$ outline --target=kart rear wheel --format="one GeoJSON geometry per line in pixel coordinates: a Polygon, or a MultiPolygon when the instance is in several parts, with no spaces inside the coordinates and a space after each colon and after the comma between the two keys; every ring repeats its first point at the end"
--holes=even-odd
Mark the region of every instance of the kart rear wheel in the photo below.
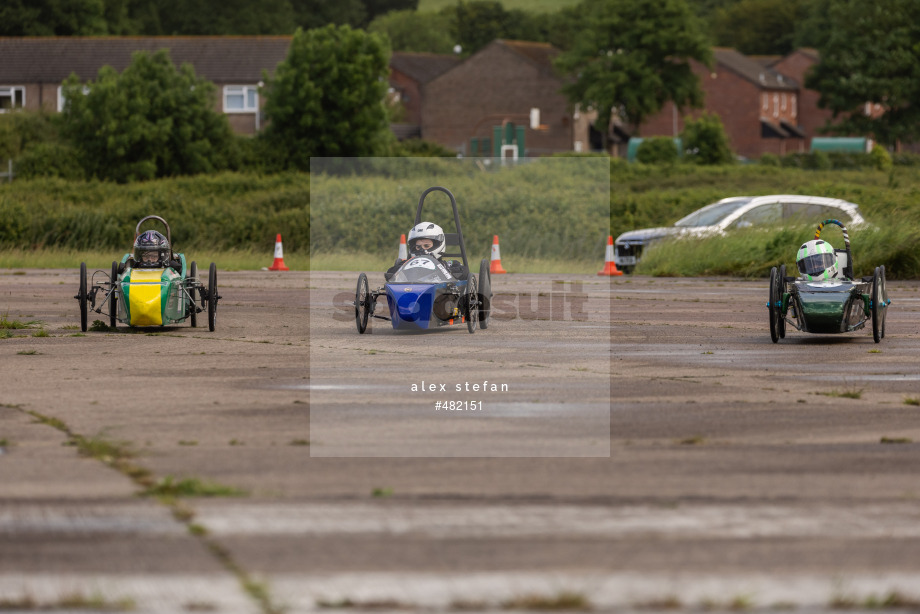
{"type": "Polygon", "coordinates": [[[779,268],[777,283],[778,281],[778,298],[779,304],[778,308],[779,312],[778,317],[778,334],[781,339],[785,337],[786,327],[785,313],[782,309],[782,302],[785,291],[786,264],[782,264],[779,268]]]}
{"type": "Polygon", "coordinates": [[[109,296],[109,325],[111,328],[115,328],[117,323],[117,296],[118,273],[119,263],[114,261],[113,260],[111,274],[111,288],[109,296]]]}
{"type": "Polygon", "coordinates": [[[208,300],[208,323],[209,331],[214,332],[216,325],[216,315],[218,299],[219,299],[217,283],[217,269],[215,263],[211,263],[209,271],[208,300]]]}
{"type": "Polygon", "coordinates": [[[82,333],[87,331],[88,310],[87,281],[86,265],[85,262],[81,262],[80,267],[80,271],[79,288],[77,298],[79,302],[80,310],[80,322],[82,333]]]}
{"type": "Polygon", "coordinates": [[[770,275],[770,279],[768,303],[770,323],[770,333],[772,342],[777,343],[779,339],[779,326],[778,322],[780,315],[780,309],[777,305],[778,271],[776,267],[772,267],[770,275]]]}
{"type": "Polygon", "coordinates": [[[884,336],[886,300],[885,296],[884,279],[884,267],[876,267],[874,271],[871,292],[871,312],[873,339],[875,343],[879,343],[884,336]]]}
{"type": "MultiPolygon", "coordinates": [[[[191,327],[197,327],[197,319],[198,301],[196,296],[198,289],[196,285],[192,285],[189,290],[189,293],[191,300],[189,307],[190,313],[190,321],[191,327]]],[[[190,266],[189,281],[193,284],[198,284],[198,278],[197,262],[193,261],[190,266]]]]}
{"type": "Polygon", "coordinates": [[[489,324],[491,301],[492,298],[490,272],[490,261],[482,258],[480,267],[478,301],[479,299],[479,327],[482,329],[487,329],[489,324]]]}
{"type": "Polygon", "coordinates": [[[365,273],[361,273],[358,279],[355,297],[355,314],[356,324],[359,334],[364,334],[367,328],[370,309],[370,298],[367,278],[365,273]]]}
{"type": "Polygon", "coordinates": [[[476,329],[476,325],[478,320],[479,308],[477,297],[477,284],[475,275],[470,275],[467,287],[464,313],[469,333],[474,333],[476,329]]]}

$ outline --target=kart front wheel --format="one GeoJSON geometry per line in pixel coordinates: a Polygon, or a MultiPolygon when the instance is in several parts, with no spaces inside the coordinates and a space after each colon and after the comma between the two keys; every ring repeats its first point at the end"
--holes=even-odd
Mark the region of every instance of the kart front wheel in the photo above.
{"type": "Polygon", "coordinates": [[[88,311],[87,279],[86,266],[85,262],[81,262],[80,267],[80,274],[78,295],[75,297],[78,299],[80,308],[80,318],[81,330],[86,333],[87,329],[88,311]]]}
{"type": "Polygon", "coordinates": [[[356,324],[359,334],[364,334],[367,328],[370,309],[370,298],[367,278],[365,273],[361,273],[358,279],[354,303],[356,324]]]}
{"type": "Polygon", "coordinates": [[[466,321],[469,333],[474,333],[478,319],[479,309],[477,298],[477,285],[475,276],[471,275],[468,282],[467,287],[465,314],[466,321]]]}
{"type": "Polygon", "coordinates": [[[490,261],[482,258],[480,267],[478,301],[479,300],[478,314],[479,318],[479,327],[482,329],[487,329],[489,324],[490,311],[492,295],[491,289],[490,268],[490,261]]]}
{"type": "Polygon", "coordinates": [[[778,299],[777,295],[778,293],[778,271],[776,267],[772,267],[770,275],[769,294],[768,301],[770,332],[772,342],[777,343],[780,337],[779,332],[779,319],[781,316],[780,308],[777,303],[778,299]]]}
{"type": "Polygon", "coordinates": [[[887,306],[887,293],[885,287],[885,279],[884,266],[875,267],[873,278],[871,292],[871,313],[873,336],[874,343],[879,343],[885,335],[885,317],[887,306]]]}
{"type": "MultiPolygon", "coordinates": [[[[198,290],[196,286],[192,285],[189,289],[189,293],[191,300],[189,307],[190,313],[190,321],[191,327],[197,327],[197,308],[198,301],[196,297],[198,290]]],[[[189,280],[192,284],[198,284],[198,275],[197,262],[193,261],[190,265],[189,280]]]]}
{"type": "Polygon", "coordinates": [[[214,332],[216,325],[216,318],[217,304],[219,299],[217,283],[217,269],[215,263],[211,263],[209,271],[208,300],[208,323],[209,331],[214,332]]]}
{"type": "Polygon", "coordinates": [[[111,272],[111,287],[109,295],[109,325],[111,328],[115,328],[117,324],[117,295],[118,273],[119,263],[114,261],[113,260],[111,272]]]}

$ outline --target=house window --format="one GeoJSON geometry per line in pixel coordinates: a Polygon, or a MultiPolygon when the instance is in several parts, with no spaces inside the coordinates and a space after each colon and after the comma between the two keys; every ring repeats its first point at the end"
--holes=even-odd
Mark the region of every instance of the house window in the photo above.
{"type": "Polygon", "coordinates": [[[791,116],[794,118],[798,117],[797,116],[797,98],[795,94],[791,94],[791,116]]]}
{"type": "Polygon", "coordinates": [[[258,111],[259,98],[258,97],[258,87],[254,85],[250,86],[236,85],[229,85],[223,87],[223,105],[225,113],[253,113],[258,111]]]}
{"type": "MultiPolygon", "coordinates": [[[[57,112],[63,112],[66,99],[63,93],[63,86],[58,86],[57,91],[57,112]]],[[[83,95],[89,94],[89,86],[85,85],[82,88],[83,95]]]]}
{"type": "Polygon", "coordinates": [[[0,113],[8,112],[13,109],[22,108],[25,106],[25,88],[22,86],[0,86],[0,113]]]}
{"type": "Polygon", "coordinates": [[[778,94],[774,93],[773,96],[773,116],[778,118],[779,114],[779,98],[778,94]]]}
{"type": "Polygon", "coordinates": [[[783,92],[781,99],[781,106],[783,111],[786,111],[787,107],[787,95],[783,92]]]}

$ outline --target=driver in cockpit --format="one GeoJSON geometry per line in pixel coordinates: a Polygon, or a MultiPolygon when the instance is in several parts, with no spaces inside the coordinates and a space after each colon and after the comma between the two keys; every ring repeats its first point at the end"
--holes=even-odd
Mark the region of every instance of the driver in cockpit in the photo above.
{"type": "MultiPolygon", "coordinates": [[[[422,255],[430,255],[446,266],[453,277],[459,280],[468,279],[469,271],[461,262],[453,260],[445,261],[440,258],[446,247],[445,235],[441,227],[431,222],[421,222],[410,230],[407,245],[409,252],[409,259],[422,255]]],[[[388,282],[406,260],[397,259],[394,265],[385,274],[385,278],[388,282]]]]}

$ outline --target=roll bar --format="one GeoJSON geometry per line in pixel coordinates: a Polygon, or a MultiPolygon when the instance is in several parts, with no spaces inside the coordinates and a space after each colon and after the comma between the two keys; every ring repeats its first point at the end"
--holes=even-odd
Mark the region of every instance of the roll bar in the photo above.
{"type": "Polygon", "coordinates": [[[841,228],[845,244],[845,249],[847,256],[847,264],[844,271],[844,275],[849,279],[854,279],[853,270],[853,262],[848,232],[843,223],[835,219],[829,219],[820,223],[817,228],[815,234],[815,240],[820,239],[820,234],[825,225],[832,224],[839,226],[841,228]]]}

